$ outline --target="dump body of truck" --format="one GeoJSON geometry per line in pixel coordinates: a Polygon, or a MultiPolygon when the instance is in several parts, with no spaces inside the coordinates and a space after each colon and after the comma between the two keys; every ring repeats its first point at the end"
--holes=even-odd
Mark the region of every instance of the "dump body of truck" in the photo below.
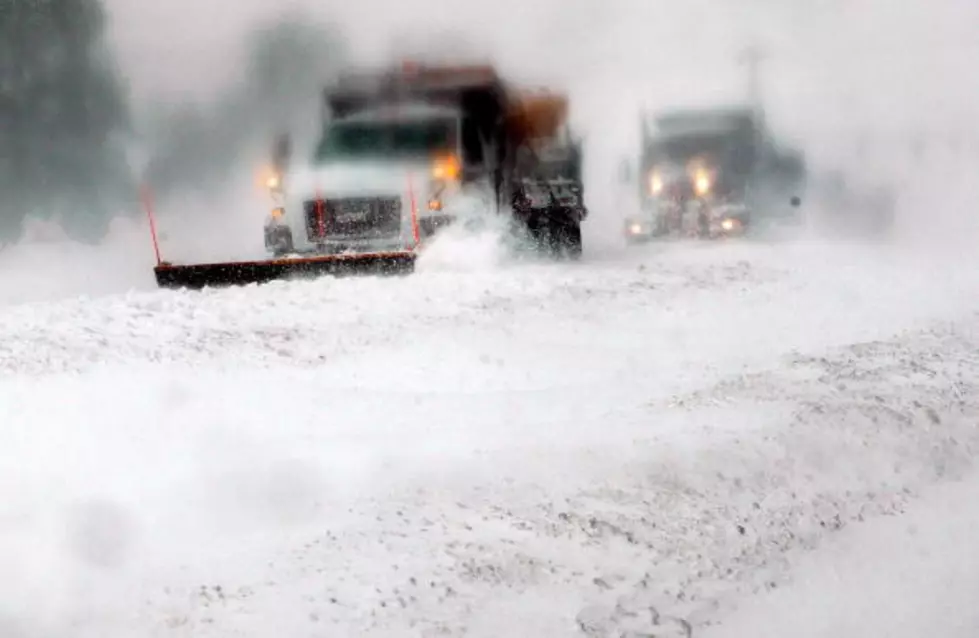
{"type": "MultiPolygon", "coordinates": [[[[532,183],[549,187],[538,178],[543,162],[535,157],[536,151],[560,138],[566,124],[568,105],[564,96],[541,91],[525,91],[508,86],[491,66],[436,67],[410,66],[345,76],[324,92],[324,130],[319,153],[311,162],[283,179],[293,195],[283,214],[266,225],[267,246],[275,254],[313,250],[321,253],[393,250],[400,246],[415,250],[444,227],[454,224],[480,225],[488,215],[515,212],[515,219],[537,239],[542,239],[537,218],[543,218],[543,226],[579,226],[585,210],[580,200],[573,209],[563,205],[558,197],[527,207],[520,195],[532,183]],[[342,222],[357,217],[357,227],[342,222]],[[414,226],[407,221],[410,214],[417,218],[414,226]]],[[[580,184],[580,171],[560,176],[580,184]]],[[[569,240],[580,245],[580,233],[569,240]]]]}

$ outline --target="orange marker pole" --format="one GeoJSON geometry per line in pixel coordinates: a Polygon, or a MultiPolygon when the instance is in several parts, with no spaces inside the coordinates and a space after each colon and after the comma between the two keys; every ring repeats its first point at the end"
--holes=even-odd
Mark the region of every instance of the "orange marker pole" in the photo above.
{"type": "Polygon", "coordinates": [[[408,174],[408,188],[411,211],[412,233],[413,233],[414,247],[416,250],[420,242],[420,234],[418,222],[418,214],[416,197],[415,196],[411,174],[408,174]]]}
{"type": "Polygon", "coordinates": [[[151,235],[157,266],[161,266],[162,262],[159,245],[156,227],[152,195],[148,186],[143,185],[141,189],[141,197],[145,211],[147,215],[149,223],[151,235]]]}
{"type": "Polygon", "coordinates": [[[318,188],[316,191],[316,202],[317,224],[317,233],[321,241],[325,240],[326,231],[325,222],[325,201],[321,192],[318,188]]]}

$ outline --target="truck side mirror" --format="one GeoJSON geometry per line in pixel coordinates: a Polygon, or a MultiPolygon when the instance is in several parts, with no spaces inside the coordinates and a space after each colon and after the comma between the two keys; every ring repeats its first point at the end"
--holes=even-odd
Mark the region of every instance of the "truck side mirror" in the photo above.
{"type": "Polygon", "coordinates": [[[291,136],[287,133],[281,133],[276,137],[273,152],[273,163],[279,167],[283,167],[287,165],[292,152],[291,136]]]}

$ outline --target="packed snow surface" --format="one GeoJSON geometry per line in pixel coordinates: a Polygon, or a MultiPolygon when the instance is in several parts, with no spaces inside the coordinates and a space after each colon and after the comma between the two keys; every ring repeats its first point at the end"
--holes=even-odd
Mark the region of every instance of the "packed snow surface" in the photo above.
{"type": "MultiPolygon", "coordinates": [[[[755,629],[745,598],[791,583],[801,558],[826,551],[840,534],[893,520],[932,485],[966,474],[979,444],[979,334],[974,297],[979,270],[952,256],[917,255],[886,247],[740,243],[637,248],[623,257],[598,256],[578,264],[506,263],[487,244],[435,251],[410,278],[297,281],[201,293],[133,289],[127,293],[8,303],[0,308],[0,487],[0,634],[7,636],[543,636],[698,635],[728,618],[755,629]]],[[[840,595],[826,575],[805,597],[840,595]]]]}
{"type": "Polygon", "coordinates": [[[922,500],[911,505],[902,517],[874,520],[827,541],[824,547],[802,560],[792,585],[757,598],[718,628],[703,635],[707,638],[784,638],[825,638],[872,635],[883,638],[919,638],[927,635],[948,638],[971,638],[979,634],[979,610],[974,603],[979,589],[979,548],[975,541],[979,518],[976,495],[979,490],[979,477],[974,472],[960,480],[924,491],[922,500]]]}

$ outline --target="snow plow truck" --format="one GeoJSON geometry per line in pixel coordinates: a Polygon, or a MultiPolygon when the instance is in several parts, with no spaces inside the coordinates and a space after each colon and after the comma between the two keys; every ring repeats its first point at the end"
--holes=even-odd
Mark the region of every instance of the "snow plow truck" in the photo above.
{"type": "Polygon", "coordinates": [[[513,89],[490,65],[430,66],[407,64],[399,67],[343,75],[323,93],[323,127],[310,157],[294,157],[287,135],[277,141],[267,187],[275,203],[263,226],[267,260],[244,263],[189,265],[160,264],[155,270],[160,287],[198,287],[262,282],[295,275],[380,273],[389,274],[412,272],[419,253],[440,230],[455,224],[477,227],[495,215],[507,215],[511,229],[548,254],[578,257],[582,251],[581,224],[587,215],[581,176],[581,146],[567,127],[568,103],[563,94],[513,89]]]}
{"type": "Polygon", "coordinates": [[[798,224],[802,218],[798,210],[807,179],[806,165],[802,154],[779,144],[765,124],[764,112],[751,106],[735,106],[660,112],[649,122],[644,115],[637,181],[640,213],[625,218],[625,236],[628,242],[644,241],[655,237],[676,236],[715,238],[744,234],[749,228],[777,224],[798,224]]]}

